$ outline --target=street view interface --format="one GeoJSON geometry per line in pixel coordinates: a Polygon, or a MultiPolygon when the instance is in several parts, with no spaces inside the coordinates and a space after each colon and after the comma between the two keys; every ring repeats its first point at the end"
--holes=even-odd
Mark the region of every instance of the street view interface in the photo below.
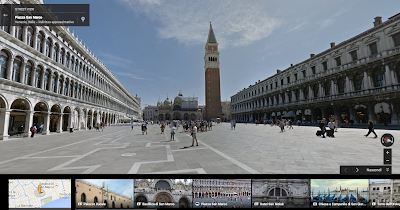
{"type": "Polygon", "coordinates": [[[148,0],[0,0],[0,181],[3,190],[8,189],[8,208],[88,209],[105,208],[149,208],[394,208],[400,205],[399,181],[400,167],[400,148],[397,142],[400,137],[400,0],[337,1],[327,0],[216,0],[148,0]]]}

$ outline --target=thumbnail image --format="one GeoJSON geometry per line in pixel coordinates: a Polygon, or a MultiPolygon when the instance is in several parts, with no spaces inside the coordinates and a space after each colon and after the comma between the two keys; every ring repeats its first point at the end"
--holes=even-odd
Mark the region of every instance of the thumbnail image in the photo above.
{"type": "Polygon", "coordinates": [[[133,179],[78,179],[75,181],[76,193],[76,202],[75,207],[78,208],[127,208],[125,209],[133,208],[133,179]]]}
{"type": "Polygon", "coordinates": [[[311,199],[310,199],[312,207],[367,207],[369,200],[369,179],[311,179],[311,199]]]}
{"type": "Polygon", "coordinates": [[[252,202],[253,208],[275,208],[279,207],[290,208],[305,208],[309,207],[310,185],[310,179],[252,179],[252,202]]]}
{"type": "Polygon", "coordinates": [[[134,186],[134,194],[135,208],[192,208],[192,179],[135,179],[134,186]]]}
{"type": "Polygon", "coordinates": [[[71,208],[71,179],[8,179],[9,199],[9,208],[71,208]]]}
{"type": "Polygon", "coordinates": [[[369,186],[370,192],[369,190],[370,200],[370,207],[373,208],[390,208],[394,207],[399,208],[400,206],[400,198],[399,194],[400,188],[400,179],[370,179],[369,186]]]}
{"type": "Polygon", "coordinates": [[[251,208],[251,179],[193,179],[193,207],[196,208],[251,208]]]}

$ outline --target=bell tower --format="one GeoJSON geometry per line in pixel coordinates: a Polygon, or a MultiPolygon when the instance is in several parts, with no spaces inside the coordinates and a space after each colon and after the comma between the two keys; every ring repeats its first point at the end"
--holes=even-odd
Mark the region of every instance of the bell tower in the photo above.
{"type": "Polygon", "coordinates": [[[205,117],[208,121],[214,118],[222,118],[221,103],[220,88],[219,57],[218,44],[212,27],[211,20],[210,22],[210,27],[207,42],[205,46],[205,54],[204,58],[205,64],[204,69],[205,67],[205,91],[206,107],[205,109],[206,113],[205,117]]]}

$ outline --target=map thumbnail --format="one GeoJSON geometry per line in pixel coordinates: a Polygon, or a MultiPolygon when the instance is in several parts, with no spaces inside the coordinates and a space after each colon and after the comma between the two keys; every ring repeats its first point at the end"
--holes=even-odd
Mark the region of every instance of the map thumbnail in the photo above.
{"type": "Polygon", "coordinates": [[[9,208],[71,208],[71,179],[9,179],[9,208]]]}

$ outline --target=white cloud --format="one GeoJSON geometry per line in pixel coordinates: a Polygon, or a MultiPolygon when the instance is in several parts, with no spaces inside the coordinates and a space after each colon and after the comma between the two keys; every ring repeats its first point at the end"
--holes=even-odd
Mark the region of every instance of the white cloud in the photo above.
{"type": "Polygon", "coordinates": [[[142,80],[148,80],[150,79],[144,78],[138,77],[138,76],[132,73],[126,72],[113,72],[114,74],[123,76],[128,77],[135,79],[142,80]]]}
{"type": "Polygon", "coordinates": [[[130,7],[133,11],[146,14],[149,17],[160,22],[161,26],[157,29],[160,37],[166,39],[172,38],[177,40],[181,43],[190,45],[205,44],[209,29],[209,21],[213,21],[212,23],[216,38],[221,48],[227,47],[244,46],[267,37],[276,29],[281,25],[282,21],[278,18],[270,17],[264,7],[265,1],[253,1],[250,3],[247,1],[213,1],[209,0],[203,1],[188,1],[184,0],[172,1],[171,0],[165,1],[161,0],[157,1],[141,1],[117,0],[122,4],[130,7]]]}

